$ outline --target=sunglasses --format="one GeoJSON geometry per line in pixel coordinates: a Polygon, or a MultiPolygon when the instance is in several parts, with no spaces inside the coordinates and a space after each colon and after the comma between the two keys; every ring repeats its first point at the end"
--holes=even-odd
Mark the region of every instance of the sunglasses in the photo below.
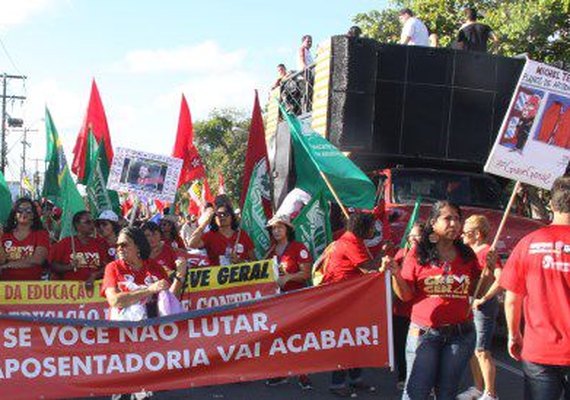
{"type": "Polygon", "coordinates": [[[220,218],[224,218],[229,216],[229,213],[225,212],[216,212],[215,215],[220,218]]]}
{"type": "Polygon", "coordinates": [[[33,209],[31,208],[17,208],[16,211],[17,213],[22,214],[33,214],[33,209]]]}

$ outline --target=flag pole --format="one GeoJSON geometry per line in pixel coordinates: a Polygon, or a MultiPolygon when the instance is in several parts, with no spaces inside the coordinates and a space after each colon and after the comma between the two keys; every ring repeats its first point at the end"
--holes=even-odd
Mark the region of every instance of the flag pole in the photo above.
{"type": "MultiPolygon", "coordinates": [[[[517,180],[514,186],[508,203],[504,212],[500,223],[490,248],[491,252],[495,250],[502,232],[506,223],[508,217],[513,204],[516,198],[516,196],[521,186],[521,182],[517,180]]],[[[481,278],[479,280],[469,305],[472,305],[473,302],[477,297],[481,288],[483,279],[482,277],[489,268],[486,261],[481,274],[481,278]]]]}
{"type": "Polygon", "coordinates": [[[347,220],[349,219],[349,215],[347,210],[345,206],[342,203],[338,195],[331,184],[329,180],[324,173],[324,172],[319,169],[319,172],[322,178],[330,191],[338,204],[340,207],[344,215],[347,220]]]}

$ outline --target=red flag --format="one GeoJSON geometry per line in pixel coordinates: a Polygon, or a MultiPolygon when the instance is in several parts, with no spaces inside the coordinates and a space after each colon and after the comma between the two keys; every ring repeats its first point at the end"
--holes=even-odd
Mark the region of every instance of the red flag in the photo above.
{"type": "Polygon", "coordinates": [[[108,162],[111,163],[113,158],[113,152],[111,140],[106,117],[104,109],[95,80],[93,78],[88,108],[82,126],[79,132],[73,152],[74,156],[72,164],[72,171],[77,175],[79,182],[84,183],[85,177],[86,162],[86,158],[88,150],[88,134],[90,130],[99,144],[103,139],[108,162]]]}
{"type": "Polygon", "coordinates": [[[212,195],[210,187],[208,181],[206,177],[205,176],[203,180],[202,199],[202,204],[204,205],[209,202],[211,204],[214,200],[214,196],[212,195]]]}
{"type": "MultiPolygon", "coordinates": [[[[266,179],[265,184],[269,184],[269,164],[262,116],[257,91],[255,91],[255,97],[249,133],[248,144],[245,162],[244,174],[242,184],[240,204],[242,208],[248,191],[252,173],[255,170],[260,179],[266,179]]],[[[263,198],[263,204],[266,216],[271,216],[271,198],[263,198]]]]}
{"type": "Polygon", "coordinates": [[[176,140],[175,145],[171,156],[183,159],[183,164],[178,186],[182,185],[193,180],[206,177],[205,169],[197,149],[193,143],[193,128],[190,111],[184,95],[182,95],[181,107],[180,112],[176,140]]]}
{"type": "Polygon", "coordinates": [[[218,172],[218,195],[222,194],[226,194],[225,185],[225,181],[222,173],[220,172],[218,172]]]}

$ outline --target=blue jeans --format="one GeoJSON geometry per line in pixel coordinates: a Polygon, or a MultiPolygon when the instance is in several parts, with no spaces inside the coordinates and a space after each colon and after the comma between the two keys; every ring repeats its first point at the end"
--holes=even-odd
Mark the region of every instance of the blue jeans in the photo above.
{"type": "Polygon", "coordinates": [[[421,327],[411,322],[406,345],[407,375],[405,388],[402,398],[404,400],[427,400],[433,387],[438,400],[455,400],[462,376],[474,351],[475,343],[475,332],[473,326],[460,332],[451,334],[445,333],[441,330],[421,327]]]}
{"type": "Polygon", "coordinates": [[[524,387],[525,396],[525,400],[558,400],[564,392],[563,399],[570,400],[570,366],[565,366],[545,365],[524,361],[522,363],[525,379],[524,387]]]}

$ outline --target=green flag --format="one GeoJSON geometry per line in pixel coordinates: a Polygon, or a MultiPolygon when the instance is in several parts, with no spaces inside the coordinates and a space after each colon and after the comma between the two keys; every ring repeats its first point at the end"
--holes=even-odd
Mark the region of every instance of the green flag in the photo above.
{"type": "Polygon", "coordinates": [[[308,204],[304,207],[299,215],[294,219],[293,224],[295,227],[295,234],[296,240],[303,243],[307,248],[315,261],[320,256],[326,247],[332,240],[328,202],[324,199],[323,192],[319,192],[316,196],[314,196],[308,204]]]}
{"type": "Polygon", "coordinates": [[[46,115],[45,120],[46,124],[47,148],[52,151],[48,156],[48,167],[46,171],[43,191],[43,195],[53,201],[55,205],[62,209],[61,222],[61,230],[60,239],[69,236],[73,235],[72,222],[72,218],[75,213],[85,209],[85,205],[82,198],[70,173],[62,145],[58,134],[48,109],[46,107],[46,115]]]}
{"type": "Polygon", "coordinates": [[[356,165],[334,146],[310,127],[306,121],[301,122],[295,116],[288,114],[282,107],[282,111],[289,125],[291,134],[296,172],[296,186],[314,195],[323,189],[327,200],[335,200],[332,194],[321,175],[321,171],[328,179],[343,205],[363,209],[373,209],[375,200],[376,188],[372,182],[356,165]]]}
{"type": "Polygon", "coordinates": [[[262,259],[268,250],[270,245],[270,236],[267,227],[267,219],[263,205],[263,193],[267,190],[265,180],[257,178],[258,171],[254,170],[251,175],[250,181],[242,210],[241,228],[248,233],[254,244],[255,248],[255,252],[258,259],[262,259]]]}
{"type": "Polygon", "coordinates": [[[105,210],[112,210],[119,215],[121,214],[119,199],[118,195],[116,191],[108,190],[106,187],[109,174],[109,165],[103,141],[98,144],[93,134],[89,131],[87,149],[88,151],[87,156],[86,175],[87,179],[86,184],[86,193],[90,211],[95,217],[105,210]]]}
{"type": "Polygon", "coordinates": [[[420,211],[421,202],[422,200],[421,196],[417,196],[415,203],[414,208],[406,226],[405,231],[400,243],[400,248],[408,248],[408,236],[413,226],[418,219],[420,211]]]}
{"type": "Polygon", "coordinates": [[[12,198],[11,193],[5,179],[4,175],[0,171],[0,223],[3,227],[5,225],[12,207],[12,198]]]}

